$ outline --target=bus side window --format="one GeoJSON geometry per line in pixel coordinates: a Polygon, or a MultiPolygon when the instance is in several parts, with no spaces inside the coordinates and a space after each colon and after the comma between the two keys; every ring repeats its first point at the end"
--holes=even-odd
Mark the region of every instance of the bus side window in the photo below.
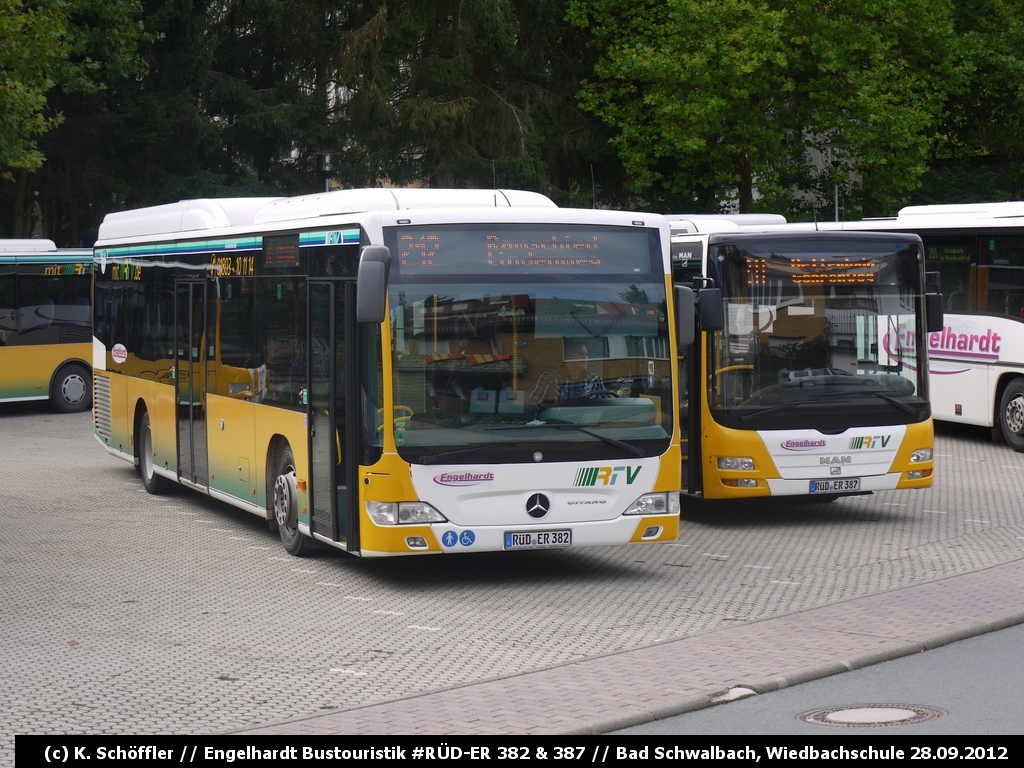
{"type": "Polygon", "coordinates": [[[6,275],[0,275],[0,346],[15,344],[17,339],[16,316],[17,307],[15,297],[16,277],[13,273],[6,275]]]}

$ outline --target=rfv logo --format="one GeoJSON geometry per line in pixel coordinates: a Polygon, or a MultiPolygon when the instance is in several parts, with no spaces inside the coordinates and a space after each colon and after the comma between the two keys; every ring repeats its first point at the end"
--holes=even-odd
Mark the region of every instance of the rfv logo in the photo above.
{"type": "Polygon", "coordinates": [[[583,468],[578,471],[574,484],[575,487],[594,486],[599,482],[606,486],[615,484],[620,473],[625,473],[626,485],[633,484],[643,466],[629,467],[624,465],[617,467],[595,467],[583,468]]]}
{"type": "Polygon", "coordinates": [[[871,436],[853,437],[850,441],[849,449],[853,450],[864,449],[870,449],[879,447],[886,448],[891,438],[890,434],[885,436],[871,436]]]}

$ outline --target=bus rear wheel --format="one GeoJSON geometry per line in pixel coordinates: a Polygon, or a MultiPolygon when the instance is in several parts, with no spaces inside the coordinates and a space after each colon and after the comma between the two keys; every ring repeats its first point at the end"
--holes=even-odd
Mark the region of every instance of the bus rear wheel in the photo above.
{"type": "Polygon", "coordinates": [[[152,429],[148,412],[144,412],[140,420],[136,440],[136,444],[139,456],[139,462],[138,469],[146,491],[153,495],[162,495],[168,493],[173,488],[173,483],[166,478],[155,473],[154,465],[152,429]]]}
{"type": "Polygon", "coordinates": [[[1009,382],[1004,391],[1000,402],[999,421],[1005,441],[1017,452],[1024,452],[1024,378],[1018,377],[1009,382]]]}
{"type": "Polygon", "coordinates": [[[77,364],[69,364],[60,369],[52,382],[51,391],[51,400],[56,409],[64,413],[74,413],[87,411],[91,406],[91,376],[89,372],[84,366],[77,364]]]}
{"type": "Polygon", "coordinates": [[[297,517],[298,500],[297,495],[297,483],[295,469],[295,461],[290,447],[285,447],[278,460],[273,489],[273,515],[280,538],[286,551],[293,556],[302,557],[308,553],[309,547],[305,536],[298,530],[297,517]]]}

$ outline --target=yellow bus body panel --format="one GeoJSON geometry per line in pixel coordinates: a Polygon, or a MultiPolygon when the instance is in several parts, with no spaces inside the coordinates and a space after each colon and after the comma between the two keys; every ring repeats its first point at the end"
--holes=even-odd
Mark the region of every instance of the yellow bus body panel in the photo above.
{"type": "Polygon", "coordinates": [[[906,434],[890,468],[891,472],[901,472],[901,478],[897,485],[897,489],[922,488],[932,487],[934,461],[911,463],[911,454],[916,450],[934,448],[934,421],[930,418],[923,422],[906,425],[906,434]],[[912,470],[928,470],[928,476],[920,479],[908,479],[907,472],[912,470]]]}
{"type": "MultiPolygon", "coordinates": [[[[266,507],[268,490],[266,480],[266,473],[268,450],[274,436],[280,436],[286,440],[290,447],[295,460],[296,476],[298,483],[298,522],[308,525],[310,520],[309,501],[309,491],[310,479],[308,475],[309,467],[308,445],[305,413],[272,406],[257,405],[254,409],[255,423],[255,494],[251,494],[247,501],[266,507]]],[[[219,423],[212,425],[219,429],[219,423]]]]}
{"type": "Polygon", "coordinates": [[[711,419],[709,412],[707,425],[701,434],[701,449],[704,462],[703,475],[704,497],[710,499],[731,499],[770,496],[770,490],[764,479],[771,477],[780,477],[779,472],[761,438],[755,431],[727,429],[711,419]],[[757,469],[752,472],[719,470],[717,459],[723,456],[752,458],[757,469]],[[737,488],[723,485],[722,479],[757,477],[758,488],[737,488]]]}
{"type": "Polygon", "coordinates": [[[638,518],[638,525],[630,541],[634,543],[647,543],[673,541],[678,538],[680,526],[679,516],[674,515],[658,515],[654,516],[647,516],[638,518]],[[655,538],[642,538],[645,531],[650,526],[662,526],[662,532],[655,538]]]}
{"type": "Polygon", "coordinates": [[[210,488],[254,504],[259,503],[257,478],[266,474],[256,462],[255,423],[257,405],[250,401],[207,394],[209,480],[210,488]]]}
{"type": "Polygon", "coordinates": [[[361,466],[359,472],[359,501],[360,551],[367,555],[383,553],[410,554],[440,552],[441,548],[429,525],[379,526],[371,519],[366,510],[366,501],[397,502],[417,500],[409,465],[395,453],[385,453],[377,463],[370,467],[361,466]],[[406,542],[407,536],[421,536],[427,543],[427,549],[411,549],[406,542]]]}
{"type": "Polygon", "coordinates": [[[147,402],[153,436],[155,456],[154,464],[174,473],[178,472],[177,457],[176,395],[174,386],[153,381],[152,390],[152,401],[147,402]]]}
{"type": "Polygon", "coordinates": [[[91,369],[92,343],[71,344],[53,344],[0,347],[0,402],[33,399],[49,399],[52,377],[62,365],[68,362],[78,362],[91,369]]]}

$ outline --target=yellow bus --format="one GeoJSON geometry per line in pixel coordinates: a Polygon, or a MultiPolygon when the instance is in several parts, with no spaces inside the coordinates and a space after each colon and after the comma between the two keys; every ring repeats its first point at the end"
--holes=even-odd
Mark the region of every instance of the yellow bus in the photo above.
{"type": "Polygon", "coordinates": [[[110,453],[135,464],[147,490],[158,494],[176,482],[267,519],[289,553],[301,556],[315,541],[363,556],[561,548],[676,539],[681,470],[668,221],[658,215],[562,209],[538,194],[508,190],[366,189],[329,192],[294,198],[198,200],[108,215],[99,231],[94,319],[95,435],[110,453]]]}
{"type": "Polygon", "coordinates": [[[0,402],[48,400],[61,412],[79,412],[88,410],[91,404],[91,313],[92,251],[88,249],[57,249],[52,241],[39,239],[0,240],[0,402]]]}
{"type": "Polygon", "coordinates": [[[687,493],[712,500],[773,496],[809,496],[821,499],[893,489],[930,487],[933,468],[933,425],[929,401],[928,332],[942,328],[942,295],[927,291],[923,246],[917,235],[818,231],[781,224],[782,216],[671,216],[674,280],[696,288],[701,330],[689,348],[680,348],[680,380],[683,392],[684,485],[687,493]]]}

